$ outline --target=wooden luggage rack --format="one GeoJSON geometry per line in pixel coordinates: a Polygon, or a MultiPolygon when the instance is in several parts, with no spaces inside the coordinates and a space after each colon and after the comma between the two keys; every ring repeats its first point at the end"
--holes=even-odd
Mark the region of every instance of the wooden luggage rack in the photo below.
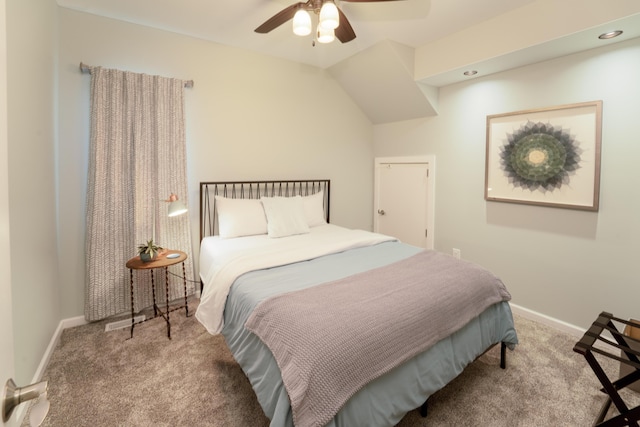
{"type": "Polygon", "coordinates": [[[639,327],[635,323],[615,317],[609,313],[603,311],[572,349],[576,352],[582,354],[603,386],[601,390],[608,395],[593,426],[611,427],[618,426],[625,426],[640,427],[638,423],[640,419],[640,405],[630,409],[621,397],[618,391],[640,379],[640,352],[630,347],[630,342],[640,345],[640,341],[625,335],[618,330],[614,322],[639,327]],[[631,366],[634,368],[630,373],[612,382],[607,375],[596,358],[595,353],[631,366]],[[607,420],[603,420],[608,413],[612,401],[620,414],[607,420]],[[610,333],[615,342],[602,336],[605,331],[610,333]],[[626,358],[622,357],[622,353],[626,354],[626,358]],[[601,343],[595,346],[597,342],[601,343]]]}

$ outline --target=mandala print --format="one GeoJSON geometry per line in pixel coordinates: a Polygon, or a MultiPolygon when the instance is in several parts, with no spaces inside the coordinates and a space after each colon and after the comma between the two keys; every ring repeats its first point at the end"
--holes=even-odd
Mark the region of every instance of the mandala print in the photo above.
{"type": "Polygon", "coordinates": [[[572,136],[561,128],[556,128],[550,124],[528,122],[512,134],[507,134],[507,141],[500,151],[500,160],[501,166],[510,183],[516,187],[525,188],[531,191],[539,190],[543,192],[553,191],[569,183],[570,176],[575,174],[576,170],[580,168],[580,155],[582,151],[572,136]]]}

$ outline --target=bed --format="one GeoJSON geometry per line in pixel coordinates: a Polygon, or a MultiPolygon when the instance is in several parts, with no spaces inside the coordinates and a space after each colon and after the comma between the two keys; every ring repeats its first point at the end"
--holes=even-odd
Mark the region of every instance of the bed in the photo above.
{"type": "Polygon", "coordinates": [[[195,316],[211,334],[222,333],[230,349],[247,376],[271,426],[394,426],[407,412],[420,407],[425,415],[428,398],[457,376],[467,365],[495,345],[501,345],[501,364],[504,368],[505,348],[513,349],[518,341],[509,304],[510,296],[500,279],[479,266],[440,253],[410,246],[393,238],[362,230],[348,230],[329,222],[330,180],[306,180],[302,181],[208,182],[200,183],[201,243],[200,255],[201,299],[195,316]]]}

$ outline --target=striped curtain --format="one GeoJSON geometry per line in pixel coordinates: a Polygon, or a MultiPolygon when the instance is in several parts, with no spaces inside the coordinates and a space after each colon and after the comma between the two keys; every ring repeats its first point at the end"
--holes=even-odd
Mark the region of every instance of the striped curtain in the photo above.
{"type": "MultiPolygon", "coordinates": [[[[184,109],[184,81],[175,79],[103,68],[91,67],[91,132],[87,198],[85,316],[88,321],[94,321],[118,314],[131,311],[130,271],[125,267],[126,262],[136,255],[136,246],[152,238],[154,215],[156,222],[155,231],[156,243],[166,248],[181,250],[189,254],[185,264],[188,280],[193,279],[189,214],[168,218],[167,213],[168,203],[164,201],[174,192],[187,205],[186,147],[184,109]]],[[[134,271],[134,308],[136,312],[152,304],[150,270],[134,271]]],[[[173,300],[183,297],[182,268],[179,264],[170,268],[170,279],[169,299],[173,300]]],[[[163,271],[155,270],[158,302],[164,301],[165,276],[163,271]]],[[[194,293],[193,281],[187,281],[188,293],[194,293]]]]}

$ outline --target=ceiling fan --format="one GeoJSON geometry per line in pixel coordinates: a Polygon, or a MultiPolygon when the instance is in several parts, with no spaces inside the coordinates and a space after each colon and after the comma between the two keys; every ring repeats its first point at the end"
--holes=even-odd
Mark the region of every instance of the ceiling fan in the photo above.
{"type": "MultiPolygon", "coordinates": [[[[264,34],[269,32],[293,18],[293,30],[295,34],[303,36],[311,33],[311,16],[309,12],[312,12],[318,16],[318,24],[316,32],[317,40],[322,43],[332,42],[335,37],[343,43],[346,43],[356,38],[355,32],[341,9],[335,4],[334,0],[309,0],[306,2],[299,2],[291,5],[282,10],[255,29],[255,32],[264,34]]],[[[353,2],[358,3],[388,1],[399,1],[397,0],[340,0],[344,2],[353,2]]]]}

